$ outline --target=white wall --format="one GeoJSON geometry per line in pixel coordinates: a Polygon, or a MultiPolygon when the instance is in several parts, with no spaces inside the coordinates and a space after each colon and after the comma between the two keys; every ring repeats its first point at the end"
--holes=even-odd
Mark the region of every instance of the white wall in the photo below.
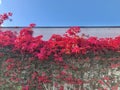
{"type": "MultiPolygon", "coordinates": [[[[81,33],[85,33],[85,34],[90,36],[105,37],[112,37],[119,36],[120,34],[120,28],[81,28],[81,33]]],[[[40,34],[44,36],[43,39],[46,40],[49,38],[51,38],[49,37],[53,34],[61,34],[61,35],[65,33],[66,32],[68,28],[53,28],[49,27],[51,28],[48,27],[46,28],[33,28],[34,32],[34,36],[40,35],[40,34]]],[[[10,30],[19,32],[21,29],[22,28],[16,28],[10,27],[12,28],[0,28],[3,30],[10,30]]]]}

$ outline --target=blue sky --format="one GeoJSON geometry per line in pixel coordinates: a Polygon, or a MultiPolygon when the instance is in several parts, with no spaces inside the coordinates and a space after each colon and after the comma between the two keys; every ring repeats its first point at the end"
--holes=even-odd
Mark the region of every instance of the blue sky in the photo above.
{"type": "Polygon", "coordinates": [[[0,13],[9,12],[9,11],[13,13],[12,19],[14,20],[12,22],[6,21],[4,24],[4,26],[27,26],[31,23],[36,23],[38,27],[39,26],[79,26],[120,26],[120,0],[2,0],[2,2],[0,5],[0,13]]]}

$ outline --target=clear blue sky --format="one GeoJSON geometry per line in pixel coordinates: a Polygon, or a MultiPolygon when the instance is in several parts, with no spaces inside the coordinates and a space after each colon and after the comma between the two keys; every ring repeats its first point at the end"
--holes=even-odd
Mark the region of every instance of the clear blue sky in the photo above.
{"type": "Polygon", "coordinates": [[[7,21],[3,24],[6,26],[26,26],[30,24],[31,23],[36,23],[38,27],[39,26],[72,26],[76,25],[83,26],[115,26],[120,26],[120,0],[2,0],[2,4],[0,6],[0,13],[7,12],[12,12],[13,14],[12,19],[14,20],[11,22],[7,21]]]}

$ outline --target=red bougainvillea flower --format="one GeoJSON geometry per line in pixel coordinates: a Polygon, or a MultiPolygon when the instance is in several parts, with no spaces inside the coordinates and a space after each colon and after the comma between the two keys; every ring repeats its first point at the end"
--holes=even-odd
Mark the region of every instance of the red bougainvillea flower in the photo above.
{"type": "Polygon", "coordinates": [[[59,89],[60,90],[64,90],[64,86],[61,85],[59,89]]]}
{"type": "Polygon", "coordinates": [[[76,46],[72,49],[72,53],[74,53],[79,54],[80,52],[80,48],[77,46],[76,46]]]}
{"type": "Polygon", "coordinates": [[[0,34],[0,45],[5,46],[14,45],[14,43],[13,43],[16,38],[16,33],[13,32],[9,30],[7,31],[3,31],[5,32],[1,31],[0,34]]]}
{"type": "Polygon", "coordinates": [[[32,22],[29,26],[33,28],[34,27],[37,25],[33,23],[32,22]]]}
{"type": "Polygon", "coordinates": [[[6,60],[5,63],[14,63],[14,59],[10,58],[6,60]]]}
{"type": "Polygon", "coordinates": [[[8,17],[12,16],[12,13],[11,12],[7,12],[9,13],[0,14],[0,25],[3,24],[4,21],[8,19],[10,18],[8,17]]]}
{"type": "Polygon", "coordinates": [[[32,75],[32,76],[33,81],[36,77],[37,79],[38,73],[39,72],[33,72],[32,75]]]}
{"type": "Polygon", "coordinates": [[[29,86],[27,84],[26,86],[22,86],[22,90],[29,90],[29,86]]]}
{"type": "Polygon", "coordinates": [[[78,26],[79,27],[75,26],[73,27],[72,27],[68,30],[67,30],[66,34],[70,35],[68,36],[73,36],[80,32],[80,27],[78,26]]]}

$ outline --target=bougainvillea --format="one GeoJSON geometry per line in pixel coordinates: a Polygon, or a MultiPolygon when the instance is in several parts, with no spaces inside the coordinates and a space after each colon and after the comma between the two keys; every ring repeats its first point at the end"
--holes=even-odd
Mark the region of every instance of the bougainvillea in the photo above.
{"type": "Polygon", "coordinates": [[[5,20],[9,20],[7,19],[12,20],[8,17],[12,16],[12,13],[11,12],[7,12],[9,13],[0,14],[0,27],[2,23],[3,24],[5,20]]]}
{"type": "MultiPolygon", "coordinates": [[[[1,65],[0,72],[0,87],[2,87],[2,89],[9,90],[22,90],[110,90],[108,89],[114,90],[118,90],[119,85],[120,81],[118,78],[120,78],[118,72],[119,74],[120,61],[119,63],[120,57],[120,36],[117,36],[113,38],[102,38],[87,36],[84,34],[80,35],[80,27],[72,27],[66,32],[62,35],[56,34],[54,34],[47,40],[46,41],[42,39],[43,35],[35,36],[33,36],[34,31],[33,33],[32,27],[33,29],[36,25],[32,23],[28,27],[21,29],[20,33],[16,34],[16,32],[12,32],[12,30],[2,31],[1,29],[0,34],[0,61],[1,59],[0,67],[1,65]]],[[[0,16],[5,20],[10,16],[13,14],[9,13],[2,16],[0,16]]]]}

